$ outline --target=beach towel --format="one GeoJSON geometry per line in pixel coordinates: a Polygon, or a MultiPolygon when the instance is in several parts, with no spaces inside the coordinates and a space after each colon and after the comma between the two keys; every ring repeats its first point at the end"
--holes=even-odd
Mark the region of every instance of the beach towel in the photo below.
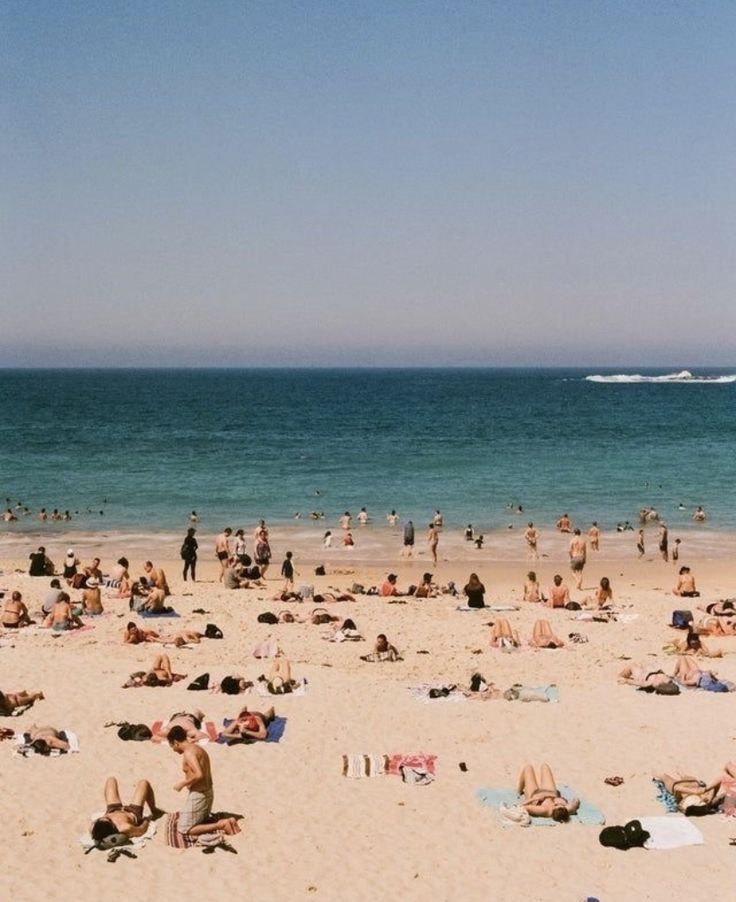
{"type": "Polygon", "coordinates": [[[368,754],[353,754],[342,754],[342,776],[354,779],[368,778],[378,776],[386,776],[389,760],[388,755],[368,754]]]}
{"type": "Polygon", "coordinates": [[[682,815],[666,816],[642,817],[638,818],[644,830],[650,834],[650,838],[645,842],[644,848],[651,850],[665,850],[694,845],[704,844],[704,838],[699,829],[687,818],[682,815]]]}
{"type": "MultiPolygon", "coordinates": [[[[59,757],[62,755],[67,754],[67,750],[56,749],[52,749],[48,755],[43,755],[37,752],[27,740],[29,734],[19,733],[13,738],[14,750],[14,754],[25,757],[37,756],[42,757],[59,757]]],[[[78,753],[80,749],[78,735],[70,730],[66,729],[64,731],[69,746],[68,753],[78,753]]]]}
{"type": "MultiPolygon", "coordinates": [[[[287,722],[287,718],[283,717],[275,717],[267,727],[267,736],[264,742],[269,743],[279,743],[284,734],[287,722]]],[[[259,742],[259,740],[239,739],[229,739],[218,734],[216,741],[220,744],[232,745],[239,744],[254,744],[259,742]]],[[[233,718],[224,718],[222,727],[226,728],[233,723],[233,718]]]]}
{"type": "MultiPolygon", "coordinates": [[[[200,835],[194,837],[181,833],[178,828],[180,812],[167,814],[164,823],[164,839],[167,846],[179,849],[187,849],[195,847],[213,847],[219,845],[225,845],[230,837],[226,837],[214,832],[200,835]]],[[[220,814],[210,814],[210,820],[214,822],[220,819],[220,814]]]]}
{"type": "Polygon", "coordinates": [[[52,636],[53,638],[66,637],[70,637],[96,629],[95,626],[90,624],[86,624],[83,626],[75,629],[56,631],[49,627],[38,626],[37,629],[48,635],[52,636]]]}
{"type": "MultiPolygon", "coordinates": [[[[142,836],[131,838],[130,846],[140,849],[149,840],[155,836],[157,827],[155,822],[149,820],[146,832],[142,836]]],[[[79,841],[85,852],[98,848],[91,836],[87,833],[80,836],[79,841]]],[[[99,811],[91,815],[88,821],[93,822],[100,818],[105,816],[105,812],[99,811]]]]}
{"type": "Polygon", "coordinates": [[[736,816],[736,780],[725,775],[721,782],[721,787],[725,795],[720,807],[720,813],[726,817],[732,817],[736,816]]]}
{"type": "Polygon", "coordinates": [[[509,701],[520,701],[527,703],[533,701],[559,703],[560,699],[559,690],[556,685],[538,686],[524,686],[516,683],[509,691],[518,696],[514,698],[508,698],[509,701]]]}
{"type": "MultiPolygon", "coordinates": [[[[218,733],[216,725],[213,721],[202,721],[201,731],[206,733],[207,737],[200,738],[197,742],[200,745],[205,745],[211,742],[216,743],[218,740],[218,733]]],[[[150,728],[152,733],[150,741],[157,743],[161,743],[165,741],[165,737],[161,733],[164,721],[160,720],[153,722],[150,728]]]]}
{"type": "Polygon", "coordinates": [[[414,754],[396,754],[389,756],[387,771],[388,774],[402,776],[402,768],[419,770],[435,776],[436,774],[436,765],[437,755],[422,753],[414,754]]]}
{"type": "Polygon", "coordinates": [[[260,680],[256,681],[253,688],[258,696],[264,698],[272,698],[275,696],[293,696],[300,697],[306,695],[308,682],[306,678],[298,679],[298,685],[292,688],[292,692],[274,693],[270,692],[268,688],[268,681],[260,680]]]}
{"type": "MultiPolygon", "coordinates": [[[[514,789],[508,788],[490,789],[480,789],[476,790],[476,796],[482,804],[495,810],[498,814],[502,824],[506,827],[510,822],[506,819],[501,817],[501,806],[513,808],[520,805],[522,798],[514,789]]],[[[571,816],[569,822],[590,825],[605,825],[605,819],[603,814],[600,810],[577,795],[568,785],[560,784],[559,790],[562,797],[568,800],[575,798],[580,798],[580,806],[577,812],[571,816]]],[[[531,826],[557,826],[558,822],[551,818],[541,817],[530,817],[531,826]]]]}
{"type": "Polygon", "coordinates": [[[433,689],[441,690],[443,687],[430,684],[420,684],[422,685],[408,687],[409,694],[416,700],[422,703],[449,702],[467,701],[466,697],[461,690],[455,690],[451,691],[446,695],[442,695],[435,697],[430,697],[429,692],[433,689]]]}
{"type": "Polygon", "coordinates": [[[181,615],[172,609],[167,611],[141,611],[137,612],[138,616],[146,619],[161,618],[179,618],[181,615]]]}
{"type": "Polygon", "coordinates": [[[663,782],[657,780],[653,780],[656,792],[656,799],[669,813],[677,813],[679,809],[674,795],[667,790],[663,782]]]}
{"type": "Polygon", "coordinates": [[[254,657],[260,659],[265,658],[276,657],[280,651],[278,641],[273,637],[268,637],[266,640],[256,645],[252,653],[254,657]]]}

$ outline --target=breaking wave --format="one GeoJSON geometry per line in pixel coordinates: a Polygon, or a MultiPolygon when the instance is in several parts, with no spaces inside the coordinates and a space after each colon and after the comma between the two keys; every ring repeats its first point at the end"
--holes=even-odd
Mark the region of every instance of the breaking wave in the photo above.
{"type": "Polygon", "coordinates": [[[679,372],[655,376],[635,374],[595,375],[589,375],[585,377],[586,381],[598,383],[630,384],[653,383],[694,384],[724,384],[736,382],[736,374],[716,376],[696,376],[686,370],[679,372]]]}

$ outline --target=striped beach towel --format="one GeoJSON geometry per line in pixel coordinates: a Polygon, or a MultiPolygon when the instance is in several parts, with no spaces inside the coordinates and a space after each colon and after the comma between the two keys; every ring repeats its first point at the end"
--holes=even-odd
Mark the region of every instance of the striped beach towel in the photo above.
{"type": "Polygon", "coordinates": [[[389,756],[376,754],[354,754],[342,754],[342,776],[354,779],[358,779],[386,775],[388,770],[389,756]]]}

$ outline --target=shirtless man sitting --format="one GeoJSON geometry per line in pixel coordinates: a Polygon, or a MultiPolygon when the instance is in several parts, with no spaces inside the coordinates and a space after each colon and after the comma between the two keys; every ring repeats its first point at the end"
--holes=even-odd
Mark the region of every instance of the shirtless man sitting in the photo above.
{"type": "Polygon", "coordinates": [[[9,629],[17,629],[32,624],[33,622],[30,617],[26,606],[22,600],[21,592],[13,591],[11,597],[4,602],[1,616],[2,626],[9,629]]]}
{"type": "Polygon", "coordinates": [[[82,592],[81,603],[85,614],[94,615],[98,615],[103,613],[103,608],[101,600],[101,592],[97,578],[89,576],[86,581],[86,585],[82,592]]]}
{"type": "Polygon", "coordinates": [[[100,584],[103,576],[100,566],[101,562],[100,558],[94,558],[91,564],[84,567],[83,572],[87,578],[92,577],[96,579],[100,584]]]}
{"type": "Polygon", "coordinates": [[[174,785],[174,789],[178,792],[186,788],[188,793],[184,807],[179,814],[177,827],[179,832],[192,837],[213,832],[231,835],[241,832],[236,817],[227,817],[213,822],[209,821],[212,809],[214,794],[209,755],[202,747],[189,741],[186,729],[180,725],[174,725],[168,732],[168,742],[171,749],[177,754],[182,756],[183,779],[174,785]]]}
{"type": "Polygon", "coordinates": [[[135,788],[131,804],[124,805],[121,800],[117,779],[113,777],[108,777],[105,784],[104,793],[106,808],[105,814],[92,823],[91,830],[92,839],[97,843],[114,834],[119,833],[131,838],[143,836],[147,832],[150,820],[159,817],[163,812],[156,807],[153,789],[147,780],[140,781],[135,788]],[[149,816],[143,817],[143,809],[146,804],[149,809],[149,816]]]}
{"type": "Polygon", "coordinates": [[[553,583],[548,592],[548,597],[545,604],[552,608],[564,608],[570,600],[569,588],[563,582],[561,575],[556,574],[553,579],[553,583]]]}
{"type": "Polygon", "coordinates": [[[160,568],[155,568],[150,560],[145,562],[144,568],[149,584],[153,583],[155,587],[163,591],[165,598],[171,594],[164,571],[160,568]]]}

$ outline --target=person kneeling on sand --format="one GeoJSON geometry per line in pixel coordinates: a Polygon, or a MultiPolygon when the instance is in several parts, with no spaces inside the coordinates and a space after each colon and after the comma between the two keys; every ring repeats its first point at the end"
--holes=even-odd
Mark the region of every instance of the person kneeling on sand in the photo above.
{"type": "Polygon", "coordinates": [[[91,838],[97,843],[114,834],[122,834],[131,838],[140,837],[147,832],[150,820],[159,817],[163,812],[156,807],[154,793],[150,783],[146,780],[139,781],[133,793],[132,803],[123,805],[120,795],[117,779],[113,777],[108,777],[105,784],[104,793],[106,809],[104,816],[94,821],[91,827],[91,838]],[[149,807],[149,816],[143,817],[144,805],[149,807]]]}
{"type": "Polygon", "coordinates": [[[531,817],[549,817],[558,822],[567,822],[578,809],[581,802],[577,799],[567,800],[560,793],[557,787],[551,769],[548,764],[542,764],[538,779],[533,765],[526,765],[522,770],[519,777],[517,788],[518,793],[524,797],[522,805],[531,817]]]}
{"type": "Polygon", "coordinates": [[[529,644],[533,647],[540,648],[558,648],[563,647],[565,643],[557,637],[552,631],[549,622],[545,620],[539,620],[534,623],[532,637],[529,644]]]}
{"type": "Polygon", "coordinates": [[[176,724],[169,730],[167,739],[170,747],[175,753],[182,756],[183,779],[174,785],[174,789],[178,792],[186,788],[188,793],[184,808],[179,812],[177,828],[180,833],[193,837],[208,833],[218,832],[230,835],[241,832],[235,817],[227,817],[213,822],[209,821],[212,809],[214,794],[209,755],[202,747],[189,741],[185,727],[176,724]]]}
{"type": "Polygon", "coordinates": [[[393,662],[402,660],[397,650],[388,640],[385,634],[379,634],[376,640],[373,653],[364,656],[360,656],[361,660],[369,662],[393,662]]]}

